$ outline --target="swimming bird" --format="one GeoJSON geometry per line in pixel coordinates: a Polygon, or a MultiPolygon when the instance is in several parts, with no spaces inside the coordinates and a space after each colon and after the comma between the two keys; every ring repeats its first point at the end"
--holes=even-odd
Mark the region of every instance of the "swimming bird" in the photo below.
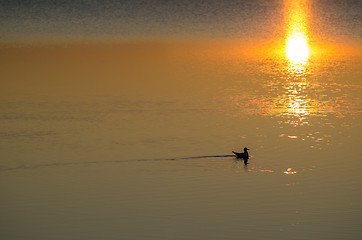
{"type": "Polygon", "coordinates": [[[241,158],[244,159],[244,163],[247,164],[247,161],[249,157],[248,151],[249,149],[245,147],[244,150],[244,152],[243,153],[239,153],[232,151],[236,156],[237,158],[241,158]]]}

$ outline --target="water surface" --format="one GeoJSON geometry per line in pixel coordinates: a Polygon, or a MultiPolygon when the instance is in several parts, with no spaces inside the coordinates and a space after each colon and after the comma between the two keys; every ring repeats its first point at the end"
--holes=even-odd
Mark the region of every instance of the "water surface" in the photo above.
{"type": "MultiPolygon", "coordinates": [[[[269,4],[257,0],[250,7],[257,13],[265,8],[272,20],[257,18],[259,25],[251,21],[243,27],[260,26],[269,37],[245,32],[248,37],[237,37],[233,31],[227,32],[235,38],[159,39],[107,40],[88,42],[55,42],[24,44],[2,43],[0,50],[0,101],[0,188],[2,195],[0,202],[0,235],[2,239],[309,239],[360,239],[362,235],[360,224],[362,210],[361,201],[360,147],[361,123],[361,65],[360,24],[360,13],[355,11],[361,4],[354,1],[337,2],[315,1],[273,1],[269,4]],[[240,151],[246,145],[250,150],[251,157],[247,166],[230,155],[232,151],[240,151]],[[278,26],[273,33],[266,31],[272,25],[278,26]],[[327,41],[326,36],[333,37],[334,41],[327,41]]],[[[219,19],[230,5],[216,7],[211,5],[219,19]]],[[[244,12],[227,15],[226,19],[249,16],[244,12]]],[[[188,5],[165,5],[179,10],[188,5]]],[[[196,19],[212,20],[191,14],[196,19]]],[[[154,21],[152,27],[159,26],[160,21],[154,21]]]]}

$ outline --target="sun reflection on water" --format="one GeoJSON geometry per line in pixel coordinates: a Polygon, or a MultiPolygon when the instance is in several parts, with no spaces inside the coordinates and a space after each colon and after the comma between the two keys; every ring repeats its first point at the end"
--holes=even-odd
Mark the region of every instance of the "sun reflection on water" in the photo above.
{"type": "Polygon", "coordinates": [[[289,123],[293,125],[303,125],[308,124],[307,118],[310,113],[311,106],[310,105],[311,100],[306,96],[305,92],[309,86],[305,78],[306,77],[297,77],[290,80],[286,87],[287,93],[287,113],[292,119],[289,120],[289,123]]]}
{"type": "Polygon", "coordinates": [[[308,59],[309,55],[309,47],[307,42],[307,38],[300,32],[293,32],[289,37],[286,42],[286,56],[289,61],[294,64],[299,64],[304,65],[308,59]]]}
{"type": "Polygon", "coordinates": [[[298,173],[296,172],[298,171],[293,171],[292,168],[288,168],[285,172],[284,170],[284,174],[291,175],[298,173]]]}
{"type": "Polygon", "coordinates": [[[288,0],[286,2],[286,27],[286,31],[285,56],[288,61],[288,65],[287,69],[288,75],[288,84],[286,85],[287,95],[287,114],[298,119],[288,122],[293,125],[308,124],[307,117],[310,111],[309,100],[304,93],[308,87],[308,84],[306,76],[309,52],[308,36],[306,14],[307,16],[307,9],[305,5],[306,1],[302,0],[296,0],[292,1],[288,0]]]}
{"type": "MultiPolygon", "coordinates": [[[[352,85],[345,81],[344,67],[349,67],[340,56],[326,46],[325,51],[321,57],[319,47],[322,42],[318,42],[318,35],[311,24],[313,16],[309,0],[284,0],[284,24],[280,27],[283,34],[275,36],[275,41],[271,41],[260,48],[261,55],[257,50],[255,55],[249,52],[244,55],[253,57],[252,60],[244,62],[239,55],[240,61],[234,61],[231,70],[241,74],[236,76],[236,84],[227,86],[227,96],[223,97],[233,107],[225,110],[233,116],[241,116],[262,115],[273,118],[277,121],[277,128],[299,127],[306,129],[322,123],[327,126],[335,126],[330,122],[332,116],[342,117],[347,113],[357,113],[359,108],[358,101],[353,100],[353,94],[352,88],[359,88],[356,84],[352,85]]],[[[309,138],[301,136],[305,133],[300,133],[298,140],[305,140],[309,138]]]]}
{"type": "Polygon", "coordinates": [[[285,53],[286,57],[290,64],[300,66],[302,67],[307,61],[309,57],[309,51],[308,36],[306,14],[307,16],[307,9],[305,5],[306,1],[304,0],[295,0],[291,1],[289,0],[285,2],[286,8],[286,27],[286,32],[287,32],[285,48],[285,53]]]}

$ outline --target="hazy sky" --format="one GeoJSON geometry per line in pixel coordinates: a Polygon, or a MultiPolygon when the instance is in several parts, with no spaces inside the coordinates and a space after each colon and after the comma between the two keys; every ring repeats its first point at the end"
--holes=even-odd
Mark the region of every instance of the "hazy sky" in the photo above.
{"type": "MultiPolygon", "coordinates": [[[[145,37],[228,38],[268,38],[278,33],[283,24],[284,11],[283,7],[285,0],[147,0],[28,0],[0,0],[0,40],[4,41],[23,40],[54,39],[99,38],[132,38],[145,37]]],[[[361,34],[361,23],[362,1],[356,0],[315,0],[310,2],[317,30],[322,28],[328,32],[327,28],[331,28],[330,32],[336,32],[335,25],[342,35],[347,35],[360,38],[361,34]]]]}

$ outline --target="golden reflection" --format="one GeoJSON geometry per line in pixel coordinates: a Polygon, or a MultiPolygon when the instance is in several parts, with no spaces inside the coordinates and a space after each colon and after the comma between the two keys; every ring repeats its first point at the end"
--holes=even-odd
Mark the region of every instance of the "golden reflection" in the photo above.
{"type": "Polygon", "coordinates": [[[305,64],[309,56],[309,48],[306,37],[304,36],[299,32],[295,32],[290,36],[289,37],[286,42],[286,56],[289,61],[294,64],[305,64]]]}
{"type": "Polygon", "coordinates": [[[286,35],[285,54],[287,59],[291,65],[303,65],[307,62],[309,55],[309,50],[307,28],[307,22],[306,18],[307,14],[307,10],[306,6],[307,0],[286,0],[286,25],[287,23],[286,31],[286,35]]]}
{"type": "Polygon", "coordinates": [[[291,175],[298,173],[296,172],[298,171],[293,171],[292,168],[288,168],[285,172],[284,170],[284,174],[291,175]]]}
{"type": "MultiPolygon", "coordinates": [[[[340,94],[343,90],[348,92],[354,86],[333,80],[343,77],[340,73],[344,71],[342,67],[347,66],[334,52],[325,53],[323,58],[319,57],[320,51],[317,43],[324,46],[322,42],[318,42],[318,34],[314,34],[309,24],[312,17],[309,7],[310,0],[284,0],[283,16],[284,14],[283,35],[277,35],[257,51],[253,49],[248,52],[239,51],[236,55],[232,55],[234,64],[231,70],[236,71],[235,82],[240,84],[231,85],[225,81],[225,88],[228,94],[225,99],[234,107],[228,111],[229,115],[240,116],[262,115],[276,117],[280,129],[291,125],[295,127],[306,126],[312,126],[316,124],[315,117],[322,117],[325,122],[329,114],[343,116],[345,112],[337,111],[345,109],[358,109],[357,104],[351,103],[351,96],[340,94]],[[244,58],[249,60],[244,62],[244,58]],[[352,108],[346,105],[354,106],[352,108]]],[[[305,140],[301,134],[294,137],[289,135],[289,139],[305,140]]],[[[330,47],[326,44],[325,49],[329,51],[330,47]]]]}
{"type": "Polygon", "coordinates": [[[308,124],[307,117],[309,115],[310,105],[310,99],[306,98],[305,92],[308,85],[306,79],[306,69],[309,56],[309,52],[307,24],[307,14],[308,14],[306,5],[309,0],[286,0],[286,32],[285,55],[289,63],[288,70],[288,76],[289,82],[286,87],[287,93],[287,111],[289,116],[294,117],[293,120],[289,120],[289,123],[293,125],[299,125],[308,124]]]}
{"type": "Polygon", "coordinates": [[[309,104],[310,100],[304,96],[304,92],[307,87],[307,83],[303,82],[290,82],[287,90],[288,92],[288,102],[287,109],[288,115],[294,117],[293,119],[288,122],[293,125],[301,125],[308,124],[307,117],[309,114],[310,108],[309,104]]]}

